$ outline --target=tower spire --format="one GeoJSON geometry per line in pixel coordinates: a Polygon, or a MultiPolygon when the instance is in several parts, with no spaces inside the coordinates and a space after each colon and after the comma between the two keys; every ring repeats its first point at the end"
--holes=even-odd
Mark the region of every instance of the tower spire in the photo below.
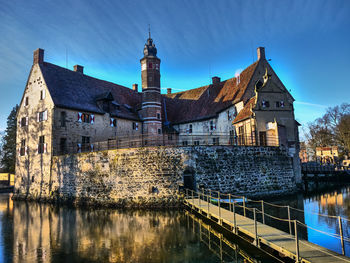
{"type": "Polygon", "coordinates": [[[148,24],[148,25],[149,39],[151,38],[150,24],[148,24]]]}

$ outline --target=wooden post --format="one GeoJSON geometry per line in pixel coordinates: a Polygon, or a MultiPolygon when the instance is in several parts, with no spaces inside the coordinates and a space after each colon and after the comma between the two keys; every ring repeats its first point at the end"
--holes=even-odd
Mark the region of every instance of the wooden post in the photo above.
{"type": "Polygon", "coordinates": [[[254,225],[255,237],[255,245],[258,246],[259,246],[258,235],[257,228],[256,213],[256,208],[253,208],[254,225]]]}
{"type": "Polygon", "coordinates": [[[229,210],[231,213],[231,194],[229,194],[229,210]]]}
{"type": "Polygon", "coordinates": [[[295,236],[295,242],[296,250],[296,254],[297,260],[296,258],[296,263],[299,263],[300,262],[299,259],[300,258],[299,253],[299,243],[298,239],[297,224],[297,220],[294,220],[295,236]]]}
{"type": "Polygon", "coordinates": [[[291,220],[290,213],[290,206],[288,205],[287,207],[288,211],[288,215],[289,229],[290,234],[292,234],[291,220]]]}
{"type": "Polygon", "coordinates": [[[245,198],[243,195],[243,209],[244,215],[246,218],[246,214],[245,203],[245,198]]]}
{"type": "Polygon", "coordinates": [[[234,201],[232,205],[233,217],[234,226],[235,234],[237,234],[238,233],[237,228],[236,216],[235,209],[235,204],[234,201]]]}
{"type": "Polygon", "coordinates": [[[341,239],[342,253],[345,257],[345,253],[344,240],[342,225],[341,217],[339,216],[338,215],[339,228],[341,239]]]}
{"type": "Polygon", "coordinates": [[[219,215],[219,223],[221,226],[221,213],[220,198],[220,192],[218,192],[218,201],[219,215]]]}
{"type": "Polygon", "coordinates": [[[208,195],[207,196],[208,210],[207,217],[210,218],[210,203],[211,197],[212,196],[208,195]]]}
{"type": "Polygon", "coordinates": [[[263,224],[265,224],[265,220],[264,211],[264,202],[263,199],[261,204],[262,206],[262,220],[263,224]]]}

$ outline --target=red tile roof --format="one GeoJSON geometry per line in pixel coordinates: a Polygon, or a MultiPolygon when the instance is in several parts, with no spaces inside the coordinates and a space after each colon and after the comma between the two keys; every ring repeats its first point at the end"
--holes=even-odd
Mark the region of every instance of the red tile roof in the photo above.
{"type": "Polygon", "coordinates": [[[166,113],[168,121],[174,124],[179,123],[184,123],[199,120],[207,119],[215,117],[219,113],[241,100],[247,88],[258,62],[255,62],[243,71],[240,75],[240,81],[237,85],[237,78],[232,78],[218,83],[205,86],[187,91],[164,95],[163,105],[166,104],[166,113]]]}
{"type": "Polygon", "coordinates": [[[236,117],[233,121],[233,123],[237,123],[246,119],[250,118],[252,115],[253,114],[252,109],[255,105],[255,97],[252,97],[245,105],[243,108],[236,117]]]}

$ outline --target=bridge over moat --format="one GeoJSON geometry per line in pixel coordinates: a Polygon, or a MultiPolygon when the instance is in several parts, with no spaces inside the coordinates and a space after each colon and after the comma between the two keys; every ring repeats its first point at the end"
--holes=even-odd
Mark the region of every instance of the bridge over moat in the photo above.
{"type": "Polygon", "coordinates": [[[281,262],[303,262],[307,263],[312,262],[323,263],[350,262],[350,258],[345,256],[345,242],[350,242],[349,238],[344,236],[342,222],[347,219],[339,217],[329,216],[337,219],[339,223],[339,234],[325,232],[309,226],[300,220],[291,217],[291,210],[299,210],[289,206],[281,206],[263,201],[250,200],[245,197],[211,191],[205,193],[186,189],[184,203],[190,210],[194,214],[204,217],[212,224],[219,227],[223,230],[232,232],[233,234],[274,257],[281,262]],[[316,231],[320,235],[327,235],[339,239],[339,246],[342,250],[342,255],[335,252],[324,247],[317,245],[306,240],[308,230],[316,231]],[[286,218],[277,217],[266,212],[266,206],[275,206],[286,210],[286,218]],[[254,203],[260,208],[250,207],[246,206],[248,202],[254,203]],[[287,226],[287,230],[280,227],[284,224],[287,226]]]}

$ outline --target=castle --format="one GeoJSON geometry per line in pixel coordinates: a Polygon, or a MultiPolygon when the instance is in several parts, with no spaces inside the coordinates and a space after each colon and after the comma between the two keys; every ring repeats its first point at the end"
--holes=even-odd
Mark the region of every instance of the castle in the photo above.
{"type": "Polygon", "coordinates": [[[42,188],[49,186],[41,179],[50,173],[53,156],[84,151],[97,151],[99,142],[104,142],[112,148],[126,140],[131,147],[174,144],[183,146],[192,145],[235,145],[284,146],[297,163],[299,150],[298,125],[294,117],[293,98],[271,67],[265,56],[265,50],[262,46],[257,49],[257,60],[235,77],[223,81],[218,77],[212,77],[212,84],[181,92],[173,93],[168,89],[166,94],[161,94],[160,69],[161,61],[157,56],[157,50],[151,37],[149,37],[144,47],[141,65],[142,89],[138,90],[138,84],[133,84],[133,89],[85,75],[83,66],[77,65],[71,70],[44,61],[44,50],[38,48],[34,53],[33,62],[17,115],[18,125],[17,130],[16,189],[22,184],[29,188],[30,183],[39,183],[42,188]]]}

